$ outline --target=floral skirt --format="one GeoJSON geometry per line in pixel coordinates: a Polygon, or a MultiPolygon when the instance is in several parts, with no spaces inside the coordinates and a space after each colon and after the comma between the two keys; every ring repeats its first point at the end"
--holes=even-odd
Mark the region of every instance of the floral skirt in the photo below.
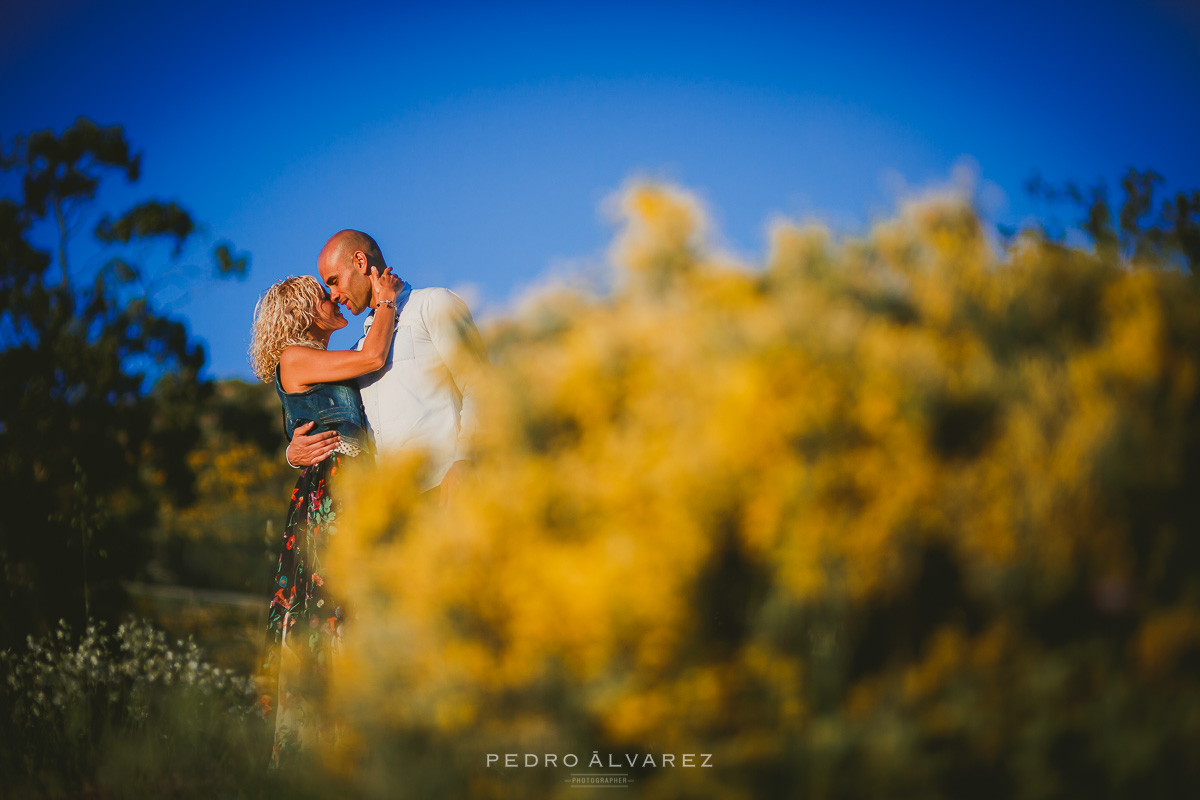
{"type": "Polygon", "coordinates": [[[280,767],[304,751],[313,752],[337,742],[339,727],[323,716],[324,701],[340,651],[345,611],[329,587],[321,560],[328,544],[336,534],[339,505],[331,493],[331,483],[346,457],[335,454],[303,470],[292,494],[282,538],[268,615],[267,634],[261,666],[260,705],[264,719],[275,729],[270,766],[280,767]]]}

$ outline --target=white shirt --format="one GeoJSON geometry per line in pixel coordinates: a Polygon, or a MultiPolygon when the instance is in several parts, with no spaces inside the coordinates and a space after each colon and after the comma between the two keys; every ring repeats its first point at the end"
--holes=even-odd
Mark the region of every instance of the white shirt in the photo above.
{"type": "MultiPolygon", "coordinates": [[[[380,454],[420,448],[429,456],[428,469],[421,477],[422,491],[438,486],[455,461],[470,459],[470,440],[476,428],[481,375],[478,366],[487,359],[481,338],[465,303],[457,294],[445,288],[424,288],[402,293],[398,300],[394,339],[385,365],[378,371],[357,378],[366,417],[380,454]]],[[[364,321],[364,332],[369,331],[374,319],[373,313],[364,321]]],[[[361,350],[364,339],[360,339],[354,349],[361,350]]]]}

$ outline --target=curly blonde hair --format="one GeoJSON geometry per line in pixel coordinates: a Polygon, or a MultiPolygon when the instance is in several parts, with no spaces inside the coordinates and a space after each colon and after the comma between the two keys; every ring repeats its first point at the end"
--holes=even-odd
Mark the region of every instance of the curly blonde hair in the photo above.
{"type": "Polygon", "coordinates": [[[274,285],[258,300],[255,308],[249,357],[250,364],[255,375],[264,382],[272,382],[281,354],[287,347],[295,345],[325,350],[324,344],[312,339],[311,327],[317,315],[318,305],[325,295],[325,289],[320,282],[310,276],[287,277],[274,285]]]}

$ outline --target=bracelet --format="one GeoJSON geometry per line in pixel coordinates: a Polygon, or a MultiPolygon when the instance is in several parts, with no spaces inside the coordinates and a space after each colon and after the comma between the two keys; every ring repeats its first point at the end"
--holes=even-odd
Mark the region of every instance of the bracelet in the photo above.
{"type": "Polygon", "coordinates": [[[376,303],[375,307],[378,308],[384,307],[388,307],[394,310],[396,309],[396,305],[395,300],[381,300],[376,303]]]}

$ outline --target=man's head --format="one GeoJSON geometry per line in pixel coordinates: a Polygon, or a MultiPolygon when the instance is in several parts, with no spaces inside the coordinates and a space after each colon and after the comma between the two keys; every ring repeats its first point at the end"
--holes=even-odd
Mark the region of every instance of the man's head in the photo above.
{"type": "Polygon", "coordinates": [[[342,230],[330,238],[323,247],[318,258],[318,271],[323,281],[329,288],[331,300],[349,308],[352,314],[357,315],[374,302],[371,282],[368,277],[373,266],[381,273],[387,266],[375,239],[360,231],[352,230],[342,230]]]}

